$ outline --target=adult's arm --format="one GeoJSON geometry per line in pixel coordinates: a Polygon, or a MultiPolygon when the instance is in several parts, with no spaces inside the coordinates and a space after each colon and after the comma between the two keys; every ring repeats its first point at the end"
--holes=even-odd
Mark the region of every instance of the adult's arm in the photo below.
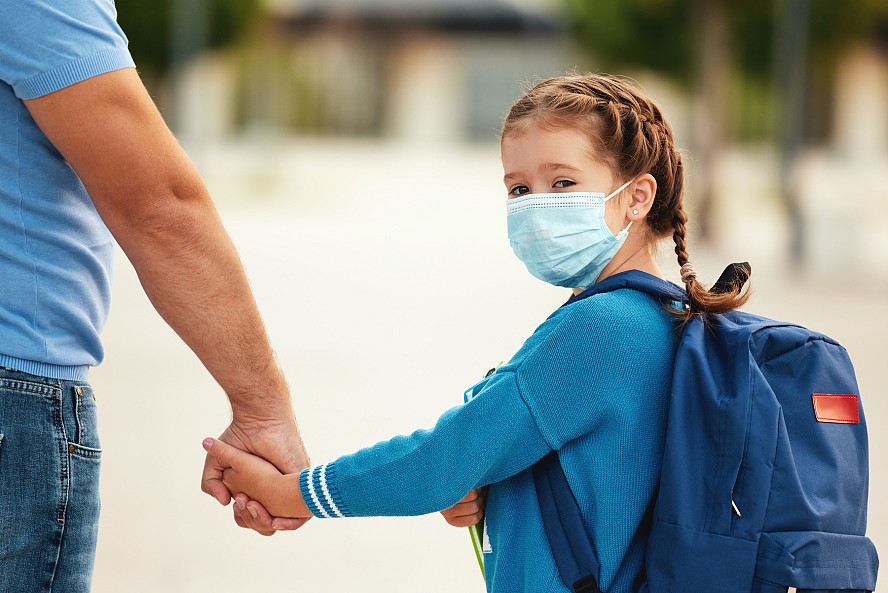
{"type": "MultiPolygon", "coordinates": [[[[126,68],[96,76],[25,103],[36,123],[79,176],[103,220],[133,265],[145,291],[156,310],[193,351],[224,390],[232,405],[233,421],[220,439],[269,459],[283,472],[295,472],[309,463],[293,416],[287,383],[278,366],[236,250],[222,224],[208,192],[192,163],[170,132],[134,69],[126,68]]],[[[202,479],[203,490],[227,505],[231,496],[221,481],[221,468],[208,459],[202,479]]],[[[238,523],[268,533],[271,523],[262,524],[235,508],[238,523]]]]}

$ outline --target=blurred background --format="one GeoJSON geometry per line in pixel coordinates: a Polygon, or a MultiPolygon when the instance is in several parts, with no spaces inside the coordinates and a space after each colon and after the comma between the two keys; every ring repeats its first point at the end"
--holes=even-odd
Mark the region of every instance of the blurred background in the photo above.
{"type": "MultiPolygon", "coordinates": [[[[567,295],[530,277],[512,254],[506,239],[498,135],[502,117],[522,90],[541,78],[571,70],[628,75],[663,107],[687,162],[692,261],[711,283],[729,261],[751,261],[755,294],[747,309],[770,317],[795,321],[833,336],[847,347],[855,363],[869,425],[872,468],[869,533],[881,550],[888,544],[886,444],[888,368],[884,361],[888,275],[888,3],[878,0],[355,0],[116,0],[118,14],[140,71],[164,116],[205,177],[242,257],[278,355],[292,385],[297,417],[314,461],[323,462],[382,439],[429,425],[489,368],[509,356],[567,295]]],[[[440,517],[312,521],[297,533],[266,538],[235,528],[228,511],[199,491],[202,437],[219,433],[228,424],[229,408],[220,389],[150,307],[128,262],[119,254],[113,311],[105,333],[107,361],[93,372],[103,434],[103,512],[94,590],[100,593],[247,591],[484,591],[467,532],[446,526],[440,517]]],[[[677,267],[668,244],[660,257],[665,273],[677,280],[677,267]]]]}

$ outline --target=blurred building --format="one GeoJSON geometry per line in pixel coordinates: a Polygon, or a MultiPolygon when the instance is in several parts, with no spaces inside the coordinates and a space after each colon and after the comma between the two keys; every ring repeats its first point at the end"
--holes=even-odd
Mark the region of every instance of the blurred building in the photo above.
{"type": "Polygon", "coordinates": [[[380,136],[409,140],[467,140],[495,138],[505,109],[521,92],[520,83],[560,71],[567,60],[567,38],[553,7],[497,0],[277,0],[252,38],[225,58],[205,56],[192,65],[187,90],[175,107],[189,112],[186,125],[202,138],[232,132],[267,135],[380,136]]]}
{"type": "MultiPolygon", "coordinates": [[[[177,134],[194,152],[216,140],[306,137],[381,138],[412,142],[453,143],[495,140],[505,111],[529,82],[573,68],[595,68],[594,60],[574,52],[557,0],[269,0],[269,12],[248,38],[234,48],[195,59],[174,86],[177,134]]],[[[772,103],[746,90],[732,86],[730,99],[736,106],[723,114],[734,131],[711,159],[695,139],[694,129],[707,126],[700,99],[653,72],[630,72],[663,107],[675,129],[679,144],[691,150],[687,160],[692,214],[704,171],[712,175],[713,211],[708,227],[713,244],[743,259],[791,253],[793,229],[803,228],[800,250],[807,270],[841,278],[869,269],[879,281],[888,281],[888,52],[872,41],[851,48],[839,59],[831,82],[806,89],[803,145],[790,162],[784,160],[767,122],[773,120],[772,103]],[[795,192],[797,209],[790,213],[781,197],[788,178],[795,192]],[[752,121],[758,133],[746,137],[730,123],[752,121]]]]}
{"type": "Polygon", "coordinates": [[[825,146],[809,149],[800,161],[795,172],[795,182],[799,184],[803,198],[802,204],[806,227],[805,254],[810,269],[839,278],[855,277],[865,281],[875,279],[888,283],[888,52],[868,43],[849,50],[838,64],[833,92],[832,123],[829,141],[825,146]]]}

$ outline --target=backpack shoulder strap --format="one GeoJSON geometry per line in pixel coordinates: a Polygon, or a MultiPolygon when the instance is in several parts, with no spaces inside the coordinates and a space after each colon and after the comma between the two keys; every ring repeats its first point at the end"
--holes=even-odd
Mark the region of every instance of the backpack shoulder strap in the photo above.
{"type": "Polygon", "coordinates": [[[600,564],[592,542],[586,531],[581,512],[561,466],[557,451],[551,451],[532,467],[534,482],[543,519],[544,527],[562,582],[577,593],[602,593],[598,586],[600,564]]]}
{"type": "Polygon", "coordinates": [[[628,270],[609,277],[591,286],[578,295],[571,298],[566,304],[570,304],[583,299],[599,294],[626,288],[642,292],[660,300],[669,301],[687,301],[686,292],[678,286],[650,274],[637,270],[628,270]]]}

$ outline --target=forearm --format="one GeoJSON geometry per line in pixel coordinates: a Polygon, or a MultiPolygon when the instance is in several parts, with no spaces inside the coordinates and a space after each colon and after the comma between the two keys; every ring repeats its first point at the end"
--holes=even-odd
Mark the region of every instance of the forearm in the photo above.
{"type": "Polygon", "coordinates": [[[193,350],[230,397],[235,414],[259,420],[276,415],[291,416],[287,388],[275,360],[236,251],[222,225],[206,189],[194,167],[165,124],[133,68],[103,74],[26,103],[37,124],[79,175],[102,219],[131,260],[152,303],[167,322],[193,350]]]}
{"type": "Polygon", "coordinates": [[[265,483],[251,483],[242,490],[234,489],[238,492],[243,492],[264,506],[267,511],[276,517],[295,518],[311,518],[312,514],[308,507],[303,501],[299,491],[299,474],[294,473],[290,474],[280,474],[273,476],[265,483]]]}
{"type": "Polygon", "coordinates": [[[111,229],[136,270],[145,292],[160,315],[194,352],[228,395],[236,418],[255,419],[290,417],[291,411],[287,387],[274,357],[266,332],[237,253],[219,218],[206,190],[195,173],[190,181],[172,185],[159,197],[133,200],[141,206],[112,221],[111,229]]]}

